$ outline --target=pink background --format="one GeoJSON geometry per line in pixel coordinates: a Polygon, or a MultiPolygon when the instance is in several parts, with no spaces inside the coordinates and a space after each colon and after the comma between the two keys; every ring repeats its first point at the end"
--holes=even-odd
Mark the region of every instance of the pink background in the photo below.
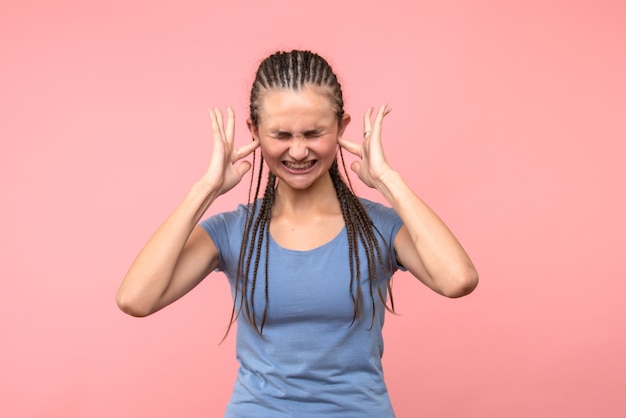
{"type": "MultiPolygon", "coordinates": [[[[116,288],[141,245],[204,171],[210,148],[208,107],[232,105],[237,113],[238,144],[249,141],[244,125],[250,83],[259,60],[276,49],[309,48],[327,57],[339,74],[353,121],[346,136],[359,140],[361,116],[366,107],[389,103],[394,111],[385,121],[384,138],[389,159],[419,194],[447,221],[473,258],[482,278],[478,290],[467,298],[452,301],[436,295],[405,274],[397,274],[394,285],[399,316],[388,316],[384,359],[390,392],[398,417],[625,417],[626,357],[625,313],[626,269],[624,262],[626,150],[626,7],[622,1],[442,1],[388,0],[384,2],[298,1],[3,1],[0,7],[1,277],[0,416],[10,417],[218,417],[224,411],[235,375],[234,334],[219,346],[229,316],[230,298],[223,275],[213,275],[180,302],[144,320],[124,316],[113,303],[116,288]]],[[[247,186],[241,186],[210,209],[210,213],[229,209],[245,198],[247,186]]],[[[362,195],[381,198],[360,187],[362,195]]]]}

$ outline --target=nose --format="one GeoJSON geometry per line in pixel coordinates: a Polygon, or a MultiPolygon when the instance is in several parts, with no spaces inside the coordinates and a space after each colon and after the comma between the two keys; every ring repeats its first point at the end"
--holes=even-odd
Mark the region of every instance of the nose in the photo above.
{"type": "Polygon", "coordinates": [[[304,138],[296,137],[292,139],[289,149],[289,156],[295,160],[299,161],[303,160],[308,157],[309,151],[308,147],[304,138]]]}

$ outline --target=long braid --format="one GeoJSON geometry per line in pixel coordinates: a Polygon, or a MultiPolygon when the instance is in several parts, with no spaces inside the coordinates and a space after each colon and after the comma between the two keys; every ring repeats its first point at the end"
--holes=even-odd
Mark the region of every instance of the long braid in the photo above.
{"type": "MultiPolygon", "coordinates": [[[[392,265],[391,255],[389,245],[374,224],[369,222],[372,231],[376,233],[379,237],[383,238],[382,241],[385,244],[388,256],[387,264],[382,262],[380,249],[378,245],[378,241],[372,238],[377,254],[377,256],[383,267],[392,265]]],[[[391,281],[387,281],[386,288],[387,286],[387,293],[389,300],[389,304],[386,303],[386,299],[381,290],[378,286],[378,293],[379,297],[384,303],[386,308],[391,312],[395,312],[395,307],[392,289],[391,286],[391,281]]],[[[343,171],[348,182],[349,194],[356,197],[346,166],[342,148],[339,148],[339,152],[341,159],[343,171]]],[[[337,175],[339,182],[343,183],[343,186],[346,186],[337,170],[337,175]]],[[[360,206],[360,202],[357,198],[357,202],[360,206]]],[[[369,220],[369,215],[365,214],[365,215],[369,220]]]]}
{"type": "MultiPolygon", "coordinates": [[[[376,236],[379,232],[372,223],[370,218],[358,197],[352,191],[343,180],[339,172],[336,159],[330,168],[329,173],[338,196],[343,215],[349,242],[349,256],[351,273],[350,288],[352,299],[355,304],[353,322],[361,313],[362,296],[360,282],[361,276],[359,267],[358,244],[362,244],[367,260],[369,281],[368,288],[372,306],[372,326],[375,317],[374,286],[377,282],[377,273],[376,269],[377,263],[386,268],[390,265],[390,261],[383,262],[382,255],[376,236]],[[356,282],[356,294],[354,284],[356,282]]],[[[386,302],[379,288],[378,295],[388,309],[386,302]]],[[[393,300],[390,296],[391,306],[390,311],[393,311],[393,300]]],[[[390,291],[389,282],[387,285],[390,291]]]]}
{"type": "MultiPolygon", "coordinates": [[[[258,200],[262,176],[263,158],[261,157],[256,189],[252,201],[249,197],[237,271],[237,278],[235,300],[227,333],[243,308],[246,318],[261,335],[268,315],[270,270],[269,272],[269,227],[277,180],[273,173],[269,173],[264,195],[257,214],[258,200]],[[264,243],[265,247],[264,273],[265,285],[264,292],[265,304],[259,325],[255,313],[255,299],[261,254],[264,243]]],[[[381,235],[374,225],[358,197],[353,191],[340,147],[340,153],[343,167],[349,186],[342,180],[336,159],[329,171],[340,205],[348,238],[348,254],[350,271],[349,290],[353,305],[353,313],[352,323],[362,316],[363,306],[362,275],[359,249],[363,248],[367,262],[368,292],[372,308],[371,329],[375,320],[375,303],[374,286],[378,289],[377,294],[387,309],[393,311],[393,300],[389,280],[387,286],[391,309],[388,305],[378,283],[377,265],[381,265],[385,269],[390,268],[391,260],[383,261],[377,237],[381,235]]],[[[263,94],[270,89],[288,89],[297,91],[307,84],[327,87],[338,122],[342,120],[344,113],[341,86],[327,61],[318,55],[309,51],[295,51],[288,52],[278,52],[265,59],[259,66],[250,94],[250,119],[253,125],[259,127],[259,110],[263,94]]]]}
{"type": "MultiPolygon", "coordinates": [[[[248,240],[242,240],[242,251],[240,255],[238,274],[238,281],[242,282],[241,291],[244,310],[246,317],[253,325],[257,330],[262,331],[267,314],[267,309],[269,293],[269,285],[267,265],[267,258],[269,254],[269,222],[271,218],[271,210],[273,203],[276,178],[270,171],[267,184],[258,215],[255,217],[249,217],[246,221],[246,226],[243,231],[247,233],[248,240]],[[259,264],[260,260],[263,241],[266,242],[265,294],[266,298],[264,311],[260,326],[257,326],[256,319],[254,312],[254,299],[256,288],[259,264]],[[251,265],[253,266],[253,274],[250,283],[250,290],[248,287],[249,280],[244,279],[249,276],[251,265]],[[254,263],[251,262],[254,255],[254,263]]],[[[252,205],[255,207],[258,200],[258,193],[252,205]]]]}
{"type": "MultiPolygon", "coordinates": [[[[229,323],[225,334],[222,340],[222,343],[227,336],[233,324],[241,312],[242,306],[247,305],[244,301],[247,293],[247,280],[242,280],[243,275],[245,258],[241,255],[246,253],[246,248],[247,240],[243,238],[240,247],[240,256],[238,262],[236,283],[235,284],[236,288],[229,323]]],[[[248,194],[248,203],[245,214],[244,230],[242,236],[249,237],[251,230],[251,222],[254,217],[257,205],[263,171],[263,164],[264,160],[261,154],[259,165],[259,171],[253,200],[251,198],[252,180],[250,184],[248,194]]],[[[256,153],[253,153],[252,175],[251,178],[254,178],[254,169],[256,157],[256,153]]]]}

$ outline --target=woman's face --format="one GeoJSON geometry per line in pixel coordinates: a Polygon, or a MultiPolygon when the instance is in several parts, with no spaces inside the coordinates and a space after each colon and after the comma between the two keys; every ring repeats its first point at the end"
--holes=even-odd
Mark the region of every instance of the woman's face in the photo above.
{"type": "Polygon", "coordinates": [[[339,138],[343,133],[350,119],[348,115],[338,122],[327,88],[306,84],[300,91],[285,89],[271,89],[264,93],[260,101],[258,124],[257,128],[248,122],[252,135],[259,139],[262,154],[270,170],[280,179],[280,183],[299,190],[307,189],[327,174],[336,156],[339,138]]]}

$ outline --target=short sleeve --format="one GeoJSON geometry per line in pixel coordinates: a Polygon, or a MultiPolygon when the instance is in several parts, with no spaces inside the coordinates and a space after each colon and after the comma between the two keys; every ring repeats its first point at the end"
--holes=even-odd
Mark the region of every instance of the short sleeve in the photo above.
{"type": "Polygon", "coordinates": [[[219,213],[201,221],[200,225],[207,233],[211,238],[218,250],[219,256],[219,263],[218,270],[222,271],[226,271],[237,263],[239,249],[245,223],[247,209],[247,205],[239,205],[235,211],[219,213]]]}
{"type": "Polygon", "coordinates": [[[394,243],[397,233],[403,225],[403,222],[394,209],[376,202],[370,201],[366,199],[361,199],[362,202],[375,227],[382,236],[389,250],[393,264],[394,270],[399,269],[406,272],[406,268],[398,263],[395,252],[394,243]]]}

